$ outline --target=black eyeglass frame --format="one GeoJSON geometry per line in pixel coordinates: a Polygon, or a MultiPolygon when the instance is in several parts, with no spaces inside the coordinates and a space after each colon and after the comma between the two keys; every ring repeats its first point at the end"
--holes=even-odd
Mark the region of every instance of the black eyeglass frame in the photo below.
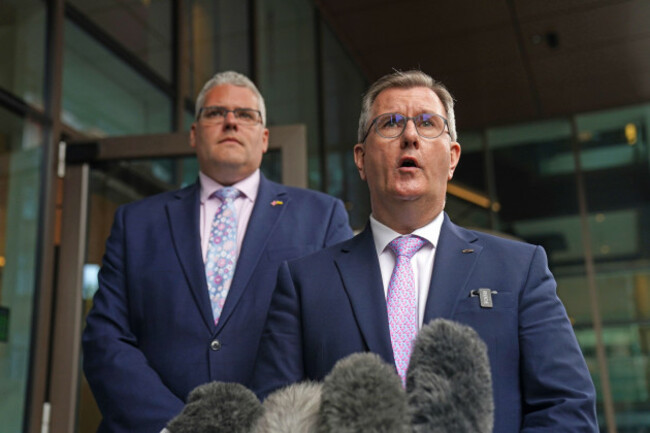
{"type": "Polygon", "coordinates": [[[236,108],[231,110],[221,106],[205,106],[200,108],[196,118],[197,121],[200,121],[202,114],[205,109],[219,109],[226,113],[223,117],[223,122],[231,111],[235,117],[235,119],[239,121],[240,119],[237,114],[244,112],[252,112],[257,113],[258,117],[258,121],[255,123],[263,123],[262,115],[260,110],[249,108],[236,108]]]}
{"type": "Polygon", "coordinates": [[[443,116],[436,113],[422,113],[418,115],[410,117],[404,115],[400,113],[393,112],[391,113],[384,113],[379,115],[373,119],[366,132],[361,143],[365,143],[366,140],[373,126],[375,127],[375,131],[380,137],[389,139],[394,138],[398,138],[403,134],[405,130],[409,120],[412,120],[415,126],[416,131],[418,135],[426,139],[434,139],[440,137],[443,133],[447,132],[451,136],[449,129],[449,124],[447,119],[443,116]],[[422,135],[417,127],[415,120],[419,117],[427,114],[433,116],[439,117],[443,120],[444,124],[442,131],[438,135],[433,137],[429,137],[422,135]],[[378,119],[388,115],[397,115],[401,116],[406,120],[404,124],[400,133],[392,137],[387,137],[381,134],[377,128],[377,123],[378,119]]]}

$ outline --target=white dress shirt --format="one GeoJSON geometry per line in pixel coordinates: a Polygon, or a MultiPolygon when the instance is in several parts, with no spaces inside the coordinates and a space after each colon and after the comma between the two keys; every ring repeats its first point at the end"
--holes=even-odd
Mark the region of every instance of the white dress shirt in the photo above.
{"type": "MultiPolygon", "coordinates": [[[[423,324],[424,312],[429,292],[435,256],[435,251],[438,241],[443,220],[443,211],[438,216],[428,224],[410,233],[416,235],[428,241],[411,259],[411,265],[413,269],[416,288],[416,304],[418,308],[418,322],[420,329],[423,324]]],[[[392,240],[402,235],[378,221],[371,214],[370,223],[380,267],[385,297],[387,294],[388,286],[396,261],[395,255],[388,245],[392,240]]]]}

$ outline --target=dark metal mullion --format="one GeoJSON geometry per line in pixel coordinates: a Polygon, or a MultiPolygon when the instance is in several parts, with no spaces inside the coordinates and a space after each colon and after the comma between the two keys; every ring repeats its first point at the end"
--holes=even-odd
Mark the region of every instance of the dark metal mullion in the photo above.
{"type": "Polygon", "coordinates": [[[500,227],[498,214],[500,205],[498,199],[498,195],[494,162],[494,155],[489,143],[488,133],[488,129],[483,129],[482,138],[482,151],[484,158],[484,167],[485,171],[484,178],[486,185],[487,194],[490,201],[489,217],[490,225],[491,230],[499,231],[500,227]]]}
{"type": "Polygon", "coordinates": [[[67,166],[63,189],[65,193],[62,206],[61,238],[66,240],[60,245],[56,279],[56,301],[53,306],[54,314],[53,322],[50,383],[52,407],[49,433],[67,433],[76,431],[77,421],[77,411],[81,378],[81,337],[83,326],[83,306],[82,302],[83,270],[86,254],[86,247],[89,205],[89,187],[90,169],[88,164],[67,166]]]}
{"type": "Polygon", "coordinates": [[[323,42],[320,10],[316,7],[313,8],[314,14],[315,53],[315,60],[317,95],[316,97],[317,109],[317,131],[319,139],[318,145],[319,169],[321,173],[320,180],[320,191],[327,192],[329,176],[327,170],[327,153],[325,131],[325,109],[323,73],[323,42]]]}
{"type": "MultiPolygon", "coordinates": [[[[184,63],[185,55],[187,48],[184,42],[184,36],[187,30],[185,7],[185,2],[182,0],[172,0],[173,49],[171,66],[173,74],[172,76],[173,84],[176,90],[174,97],[174,109],[172,114],[173,130],[177,133],[184,131],[184,114],[185,98],[184,87],[188,74],[186,65],[184,63]]],[[[178,187],[182,185],[184,163],[182,159],[177,159],[171,163],[174,164],[174,184],[178,187]]]]}
{"type": "Polygon", "coordinates": [[[34,108],[18,97],[4,89],[0,87],[0,106],[1,106],[21,117],[27,117],[47,127],[52,125],[49,117],[41,111],[34,108]]]}
{"type": "Polygon", "coordinates": [[[164,93],[173,98],[175,89],[171,83],[156,72],[149,65],[123,46],[99,26],[95,24],[84,14],[76,8],[67,2],[64,9],[66,18],[70,19],[73,23],[81,28],[121,60],[131,67],[139,74],[164,93]]]}
{"type": "Polygon", "coordinates": [[[173,129],[176,132],[181,132],[184,128],[184,111],[185,101],[184,86],[187,76],[187,71],[183,62],[186,48],[184,42],[184,36],[186,29],[185,16],[185,4],[183,0],[172,0],[172,22],[173,34],[172,32],[173,41],[172,64],[170,65],[172,69],[172,85],[175,89],[174,98],[174,111],[172,115],[173,129]]]}
{"type": "Polygon", "coordinates": [[[248,39],[249,67],[248,77],[259,87],[259,83],[257,81],[259,74],[257,69],[258,65],[258,55],[257,32],[258,27],[256,18],[257,12],[257,7],[256,0],[248,0],[247,13],[248,11],[248,39]]]}
{"type": "Polygon", "coordinates": [[[44,404],[57,398],[50,395],[51,365],[51,334],[53,327],[54,284],[56,247],[56,198],[58,182],[56,168],[59,140],[61,132],[61,112],[63,65],[64,0],[51,0],[46,2],[47,12],[44,87],[44,116],[48,121],[44,136],[39,200],[40,206],[37,242],[35,290],[31,328],[30,373],[28,378],[26,402],[24,413],[23,430],[30,433],[40,432],[43,420],[44,404]]]}

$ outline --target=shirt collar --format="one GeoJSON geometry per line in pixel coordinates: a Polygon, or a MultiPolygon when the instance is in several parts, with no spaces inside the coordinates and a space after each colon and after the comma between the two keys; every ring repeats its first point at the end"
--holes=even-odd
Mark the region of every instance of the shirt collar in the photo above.
{"type": "MultiPolygon", "coordinates": [[[[232,186],[237,188],[243,195],[247,199],[253,202],[255,201],[259,187],[260,181],[260,170],[256,169],[252,174],[240,181],[232,185],[232,186]]],[[[199,170],[199,179],[201,190],[200,196],[201,204],[204,204],[214,192],[225,187],[199,170]]]]}
{"type": "MultiPolygon", "coordinates": [[[[392,240],[402,235],[389,227],[376,220],[373,215],[370,215],[370,223],[373,236],[377,253],[378,256],[382,254],[392,240]]],[[[425,239],[435,248],[438,242],[442,224],[444,219],[442,211],[433,220],[426,225],[415,230],[411,234],[416,235],[425,239]]]]}

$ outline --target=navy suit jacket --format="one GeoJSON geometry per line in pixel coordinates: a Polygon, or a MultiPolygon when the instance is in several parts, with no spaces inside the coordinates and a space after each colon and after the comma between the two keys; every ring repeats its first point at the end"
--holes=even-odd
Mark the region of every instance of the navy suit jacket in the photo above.
{"type": "MultiPolygon", "coordinates": [[[[594,387],[565,310],[556,293],[556,283],[548,268],[545,252],[541,247],[496,237],[458,227],[445,216],[440,235],[425,312],[424,324],[435,318],[443,318],[466,324],[475,329],[487,345],[491,368],[495,406],[495,433],[533,432],[597,432],[594,387]],[[481,288],[489,288],[499,293],[493,295],[493,308],[481,308],[478,297],[471,297],[470,292],[481,288]]],[[[377,353],[388,363],[394,364],[389,332],[385,295],[372,233],[369,227],[352,239],[303,258],[282,264],[263,335],[252,386],[261,398],[278,388],[303,379],[319,380],[326,376],[336,362],[354,352],[369,351],[377,353]]]]}
{"type": "Polygon", "coordinates": [[[103,416],[100,432],[159,432],[183,407],[188,393],[198,385],[214,380],[248,384],[279,267],[283,260],[299,257],[351,237],[347,214],[341,201],[318,192],[284,186],[268,181],[261,175],[259,190],[246,232],[230,290],[217,326],[212,316],[200,243],[199,224],[199,183],[180,190],[157,195],[120,207],[116,213],[99,277],[99,285],[83,336],[84,371],[103,416]]]}

